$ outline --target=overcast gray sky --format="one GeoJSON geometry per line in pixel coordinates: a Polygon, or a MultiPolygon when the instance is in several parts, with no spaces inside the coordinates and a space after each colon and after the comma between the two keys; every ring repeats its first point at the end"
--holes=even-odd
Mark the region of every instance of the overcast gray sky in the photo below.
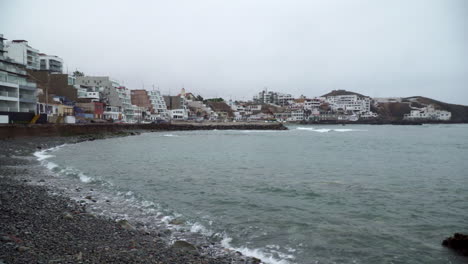
{"type": "Polygon", "coordinates": [[[89,75],[108,75],[122,82],[131,89],[150,88],[154,83],[164,93],[177,93],[184,84],[186,90],[207,97],[222,96],[228,99],[248,99],[265,87],[271,90],[312,97],[321,95],[333,89],[351,90],[375,97],[423,95],[451,103],[468,104],[468,0],[292,0],[239,0],[101,1],[0,0],[0,32],[8,39],[27,39],[31,46],[45,53],[63,57],[70,73],[77,68],[89,75]]]}

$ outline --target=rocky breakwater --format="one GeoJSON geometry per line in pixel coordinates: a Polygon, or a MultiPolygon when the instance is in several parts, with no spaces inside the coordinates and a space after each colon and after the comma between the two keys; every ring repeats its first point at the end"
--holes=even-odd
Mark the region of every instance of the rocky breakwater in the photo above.
{"type": "Polygon", "coordinates": [[[149,132],[162,131],[175,131],[198,130],[226,130],[230,129],[235,130],[284,130],[288,129],[283,124],[277,123],[223,123],[211,122],[203,123],[179,122],[178,123],[156,124],[68,124],[46,124],[24,125],[0,125],[0,138],[7,138],[32,137],[76,136],[83,135],[114,133],[149,132]]]}
{"type": "Polygon", "coordinates": [[[452,237],[446,238],[442,243],[443,246],[450,248],[463,255],[468,257],[468,235],[463,234],[459,233],[455,233],[452,237]]]}

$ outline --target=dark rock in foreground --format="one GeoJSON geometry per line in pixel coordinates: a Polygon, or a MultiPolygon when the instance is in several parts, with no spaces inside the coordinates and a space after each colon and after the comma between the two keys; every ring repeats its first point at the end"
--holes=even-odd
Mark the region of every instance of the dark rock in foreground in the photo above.
{"type": "Polygon", "coordinates": [[[443,246],[450,248],[454,250],[463,255],[468,256],[468,235],[461,234],[459,233],[455,233],[453,237],[446,238],[442,243],[443,246]]]}

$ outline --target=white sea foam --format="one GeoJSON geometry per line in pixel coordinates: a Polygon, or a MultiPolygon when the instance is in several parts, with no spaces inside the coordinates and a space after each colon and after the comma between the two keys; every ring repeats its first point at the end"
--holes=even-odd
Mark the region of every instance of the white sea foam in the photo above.
{"type": "MultiPolygon", "coordinates": [[[[282,132],[284,131],[276,130],[239,130],[239,132],[246,133],[273,133],[282,132]]],[[[231,130],[234,131],[236,130],[231,130]]]]}
{"type": "Polygon", "coordinates": [[[312,131],[315,131],[313,132],[326,133],[331,131],[331,129],[317,129],[312,131]]]}
{"type": "Polygon", "coordinates": [[[52,171],[55,169],[59,167],[58,165],[52,162],[45,162],[44,166],[48,169],[52,171]]]}
{"type": "Polygon", "coordinates": [[[339,132],[359,132],[366,131],[368,130],[354,129],[334,129],[334,131],[339,132]]]}
{"type": "Polygon", "coordinates": [[[197,223],[192,224],[190,230],[190,232],[197,233],[199,233],[206,236],[212,236],[213,234],[214,233],[210,230],[206,228],[202,225],[196,222],[197,223]]]}
{"type": "Polygon", "coordinates": [[[169,224],[170,221],[174,219],[174,217],[170,216],[165,216],[160,220],[163,222],[167,224],[169,224]]]}
{"type": "Polygon", "coordinates": [[[92,178],[88,176],[87,177],[84,173],[80,172],[78,175],[80,180],[81,181],[85,183],[88,183],[92,181],[92,178]]]}
{"type": "Polygon", "coordinates": [[[315,132],[324,133],[331,131],[331,129],[317,129],[310,127],[298,127],[295,129],[300,130],[311,131],[315,132]]]}
{"type": "Polygon", "coordinates": [[[324,128],[320,129],[316,129],[311,127],[298,127],[295,129],[299,130],[303,130],[316,132],[320,133],[335,132],[351,132],[362,131],[366,131],[368,130],[352,129],[328,129],[324,128]]]}
{"type": "Polygon", "coordinates": [[[68,144],[65,144],[51,148],[39,151],[36,151],[33,155],[38,158],[36,159],[45,167],[50,171],[55,172],[58,174],[62,174],[62,175],[78,177],[82,183],[87,183],[92,182],[93,178],[86,175],[82,172],[76,169],[71,167],[67,167],[60,169],[60,166],[53,162],[47,160],[51,158],[56,156],[51,154],[50,153],[55,151],[67,145],[68,144]]]}
{"type": "Polygon", "coordinates": [[[270,264],[290,264],[290,262],[285,258],[289,259],[293,259],[294,257],[295,256],[284,254],[279,254],[280,256],[284,258],[285,259],[279,259],[281,260],[275,258],[270,254],[265,252],[260,249],[250,249],[246,247],[234,247],[230,244],[232,240],[232,238],[226,237],[221,241],[221,245],[225,248],[241,252],[244,256],[254,257],[262,260],[262,262],[270,264]]]}
{"type": "Polygon", "coordinates": [[[334,129],[334,131],[339,132],[346,132],[355,131],[352,129],[334,129]]]}
{"type": "Polygon", "coordinates": [[[167,137],[180,137],[178,135],[170,134],[165,134],[162,136],[167,137]]]}
{"type": "Polygon", "coordinates": [[[303,130],[314,131],[315,129],[311,127],[298,127],[295,129],[299,130],[303,130]]]}

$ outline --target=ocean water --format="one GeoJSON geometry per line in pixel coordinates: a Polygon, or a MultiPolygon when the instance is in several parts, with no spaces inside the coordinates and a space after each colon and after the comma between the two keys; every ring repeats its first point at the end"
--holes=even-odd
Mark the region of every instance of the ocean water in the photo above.
{"type": "Polygon", "coordinates": [[[54,173],[53,183],[91,192],[98,200],[96,206],[102,214],[143,222],[148,228],[166,226],[174,230],[172,239],[204,239],[251,256],[256,256],[268,263],[466,263],[466,260],[441,246],[441,241],[455,232],[468,232],[468,125],[379,126],[349,125],[345,126],[290,126],[288,131],[203,131],[146,133],[139,136],[109,139],[64,146],[35,153],[42,163],[54,173]]]}

